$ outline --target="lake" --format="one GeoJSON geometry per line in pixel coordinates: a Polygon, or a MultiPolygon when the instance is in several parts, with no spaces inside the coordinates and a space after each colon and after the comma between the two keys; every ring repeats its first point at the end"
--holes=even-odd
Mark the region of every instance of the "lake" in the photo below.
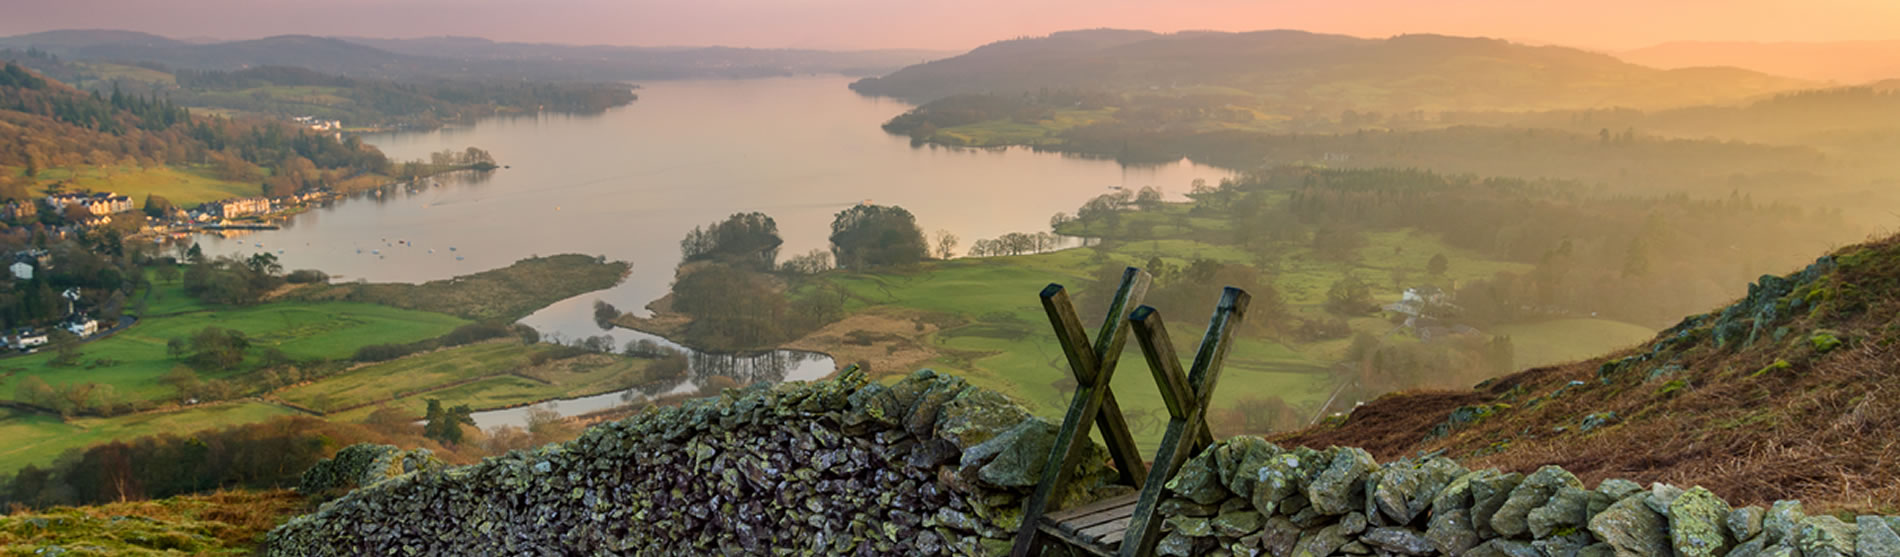
{"type": "MultiPolygon", "coordinates": [[[[484,120],[470,126],[426,132],[370,135],[363,138],[396,160],[426,158],[430,152],[478,146],[509,167],[479,176],[444,177],[434,185],[342,201],[298,216],[285,228],[226,239],[206,237],[199,240],[210,254],[240,254],[279,250],[286,269],[318,268],[346,280],[421,282],[502,267],[533,254],[582,253],[632,262],[631,276],[618,287],[565,300],[523,320],[548,335],[567,339],[602,334],[591,316],[596,298],[635,313],[667,291],[679,258],[679,241],[686,232],[737,212],[760,211],[774,218],[785,241],[781,258],[825,247],[833,214],[860,202],[902,206],[914,213],[926,234],[946,229],[961,237],[963,245],[1011,232],[1047,231],[1049,219],[1115,187],[1155,186],[1177,199],[1197,177],[1215,183],[1232,172],[1185,162],[1147,167],[1019,149],[979,150],[913,147],[907,137],[885,134],[878,125],[912,107],[899,101],[863,97],[847,90],[848,77],[787,78],[646,83],[636,103],[592,116],[540,115],[484,120]]],[[[828,359],[793,366],[783,375],[795,380],[832,366],[828,359]]],[[[639,337],[637,332],[612,331],[619,343],[639,337]]]]}

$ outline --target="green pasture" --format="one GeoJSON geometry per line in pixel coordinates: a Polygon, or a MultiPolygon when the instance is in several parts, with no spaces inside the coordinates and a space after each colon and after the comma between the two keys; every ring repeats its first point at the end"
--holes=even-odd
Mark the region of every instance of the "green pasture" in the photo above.
{"type": "Polygon", "coordinates": [[[0,399],[16,400],[18,384],[26,377],[36,376],[55,386],[88,382],[111,386],[116,396],[126,400],[160,400],[173,395],[172,389],[158,381],[165,373],[183,364],[167,353],[167,342],[174,338],[185,338],[209,326],[243,331],[254,342],[245,366],[223,373],[200,373],[208,379],[239,374],[254,369],[255,358],[268,348],[277,348],[293,359],[345,359],[363,346],[387,343],[406,343],[439,336],[469,321],[447,315],[350,302],[279,302],[250,307],[210,310],[145,319],[114,336],[82,345],[81,365],[59,368],[46,365],[55,356],[48,351],[0,361],[0,399]]]}
{"type": "Polygon", "coordinates": [[[53,416],[0,409],[0,438],[7,441],[0,444],[0,474],[11,473],[26,465],[45,465],[66,451],[107,442],[168,433],[181,435],[193,432],[258,422],[293,413],[290,409],[263,403],[245,401],[210,404],[164,412],[147,412],[109,418],[77,418],[65,421],[53,416]]]}

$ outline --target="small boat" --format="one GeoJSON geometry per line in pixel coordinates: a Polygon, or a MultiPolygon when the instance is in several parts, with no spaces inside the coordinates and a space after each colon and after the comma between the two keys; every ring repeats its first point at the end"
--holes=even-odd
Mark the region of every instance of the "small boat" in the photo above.
{"type": "Polygon", "coordinates": [[[455,260],[460,261],[464,259],[464,257],[462,256],[457,256],[455,260]]]}
{"type": "Polygon", "coordinates": [[[359,248],[357,248],[356,251],[357,254],[361,254],[362,252],[363,251],[359,248]]]}
{"type": "Polygon", "coordinates": [[[372,249],[370,253],[380,255],[380,250],[374,249],[372,249]]]}
{"type": "Polygon", "coordinates": [[[434,254],[436,250],[432,249],[429,249],[428,252],[430,254],[434,254]]]}
{"type": "Polygon", "coordinates": [[[457,251],[457,248],[453,246],[452,246],[448,248],[450,250],[449,251],[453,252],[457,251]]]}

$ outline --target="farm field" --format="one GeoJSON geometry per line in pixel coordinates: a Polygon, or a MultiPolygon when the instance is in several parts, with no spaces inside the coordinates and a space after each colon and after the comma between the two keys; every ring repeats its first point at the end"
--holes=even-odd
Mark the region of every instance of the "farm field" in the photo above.
{"type": "MultiPolygon", "coordinates": [[[[122,400],[158,401],[174,395],[172,389],[159,381],[163,375],[182,364],[167,352],[167,342],[213,326],[245,332],[252,342],[246,364],[232,371],[206,375],[207,379],[241,374],[255,368],[255,357],[274,347],[295,360],[347,358],[359,348],[373,344],[412,342],[441,335],[469,321],[447,315],[353,302],[276,302],[251,307],[203,310],[167,316],[152,316],[113,336],[82,345],[81,365],[63,369],[47,365],[55,355],[44,352],[0,361],[0,400],[16,400],[18,384],[27,377],[38,377],[54,387],[87,382],[110,386],[122,400]]],[[[170,294],[166,299],[183,298],[182,292],[170,294]]]]}
{"type": "MultiPolygon", "coordinates": [[[[236,197],[258,196],[262,193],[259,184],[230,181],[213,177],[208,168],[182,165],[147,167],[115,164],[111,165],[70,168],[64,167],[43,169],[36,178],[38,186],[45,187],[57,182],[68,183],[67,191],[88,190],[99,192],[113,192],[129,196],[135,205],[142,208],[148,194],[156,194],[169,200],[177,206],[187,207],[201,203],[236,197]]],[[[8,167],[4,170],[18,177],[24,170],[16,167],[8,167]]]]}
{"type": "Polygon", "coordinates": [[[146,412],[107,418],[79,418],[63,421],[53,416],[0,409],[0,438],[8,441],[0,446],[0,473],[11,473],[26,465],[44,465],[66,451],[112,441],[161,434],[186,434],[197,431],[260,422],[274,417],[293,414],[294,410],[275,405],[249,401],[207,404],[175,410],[146,412]]]}

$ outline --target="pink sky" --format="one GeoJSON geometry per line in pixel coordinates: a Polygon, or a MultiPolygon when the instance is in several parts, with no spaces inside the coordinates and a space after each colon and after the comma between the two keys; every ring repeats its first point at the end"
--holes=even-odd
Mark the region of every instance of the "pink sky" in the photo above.
{"type": "Polygon", "coordinates": [[[386,37],[461,35],[510,41],[642,45],[718,45],[755,47],[964,49],[1000,39],[1078,28],[1111,27],[1171,31],[1187,29],[1248,30],[1288,28],[1375,37],[1423,32],[1494,37],[1609,49],[1633,48],[1673,40],[1810,41],[1900,39],[1900,0],[0,0],[0,36],[63,28],[129,29],[176,37],[247,38],[289,33],[386,37]]]}

